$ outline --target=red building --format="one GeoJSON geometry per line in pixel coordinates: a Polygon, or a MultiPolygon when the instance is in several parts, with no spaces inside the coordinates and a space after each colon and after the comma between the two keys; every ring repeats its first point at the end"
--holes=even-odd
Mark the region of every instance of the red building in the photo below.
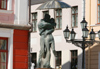
{"type": "Polygon", "coordinates": [[[28,25],[28,0],[0,0],[0,69],[28,69],[29,63],[28,64],[29,60],[28,61],[29,57],[29,49],[30,45],[29,47],[30,41],[29,43],[30,39],[29,41],[30,34],[29,29],[30,31],[31,27],[32,26],[28,25]]]}

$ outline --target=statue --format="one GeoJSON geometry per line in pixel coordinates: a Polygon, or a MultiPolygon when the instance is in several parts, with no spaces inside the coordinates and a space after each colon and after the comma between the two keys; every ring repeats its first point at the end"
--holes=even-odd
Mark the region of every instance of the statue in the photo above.
{"type": "Polygon", "coordinates": [[[37,68],[51,68],[50,63],[50,59],[51,55],[50,51],[51,53],[50,48],[51,48],[55,57],[56,57],[55,44],[54,39],[52,35],[52,33],[53,33],[56,26],[55,20],[52,18],[50,20],[50,15],[48,14],[46,14],[44,18],[45,19],[43,19],[39,22],[38,27],[40,34],[40,50],[39,57],[37,65],[37,68]]]}

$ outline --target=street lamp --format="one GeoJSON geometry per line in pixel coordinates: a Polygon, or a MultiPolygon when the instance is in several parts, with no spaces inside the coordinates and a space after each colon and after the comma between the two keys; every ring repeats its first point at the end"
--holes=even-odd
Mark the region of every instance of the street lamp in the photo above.
{"type": "Polygon", "coordinates": [[[87,26],[87,23],[85,19],[84,17],[81,23],[81,27],[82,29],[86,27],[84,26],[87,26]]]}
{"type": "MultiPolygon", "coordinates": [[[[91,30],[90,35],[90,39],[85,39],[88,38],[89,29],[88,31],[87,27],[87,23],[84,19],[84,24],[82,21],[81,23],[82,27],[82,31],[83,35],[82,33],[82,39],[81,40],[79,39],[75,39],[75,36],[76,34],[73,28],[72,29],[71,33],[70,30],[69,30],[67,25],[66,29],[62,32],[64,32],[64,36],[66,40],[66,42],[70,42],[75,45],[81,48],[82,50],[82,54],[83,52],[82,57],[82,69],[85,69],[85,64],[84,63],[85,57],[84,59],[85,53],[85,47],[86,49],[89,45],[93,45],[94,42],[95,42],[100,43],[100,41],[93,41],[95,40],[95,37],[96,33],[92,30],[94,29],[91,30]],[[70,39],[68,39],[69,37],[70,35],[70,39]]],[[[99,40],[100,38],[100,31],[99,29],[98,34],[99,40]]]]}
{"type": "Polygon", "coordinates": [[[75,32],[73,28],[72,29],[70,36],[70,40],[72,40],[72,42],[75,38],[76,33],[75,32]]]}
{"type": "Polygon", "coordinates": [[[88,33],[89,31],[85,25],[85,28],[82,29],[83,37],[86,38],[88,37],[88,33]]]}
{"type": "Polygon", "coordinates": [[[65,39],[68,39],[70,34],[70,32],[68,28],[68,25],[64,31],[63,31],[65,39]]]}
{"type": "Polygon", "coordinates": [[[95,40],[95,33],[92,28],[92,31],[90,33],[90,40],[95,40]]]}

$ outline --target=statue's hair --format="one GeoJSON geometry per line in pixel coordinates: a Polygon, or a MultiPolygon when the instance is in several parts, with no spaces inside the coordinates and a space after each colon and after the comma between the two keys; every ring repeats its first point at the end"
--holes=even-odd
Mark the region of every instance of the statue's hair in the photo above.
{"type": "Polygon", "coordinates": [[[49,14],[45,14],[45,15],[43,20],[47,22],[51,21],[50,20],[50,15],[49,14]]]}
{"type": "Polygon", "coordinates": [[[53,18],[51,18],[50,21],[55,23],[55,19],[53,18]]]}

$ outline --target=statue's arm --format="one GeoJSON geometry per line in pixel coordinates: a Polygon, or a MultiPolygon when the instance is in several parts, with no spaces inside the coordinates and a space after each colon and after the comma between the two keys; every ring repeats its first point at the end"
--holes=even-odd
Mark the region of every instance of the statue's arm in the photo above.
{"type": "Polygon", "coordinates": [[[46,31],[46,34],[50,34],[54,32],[54,29],[50,29],[46,31]]]}
{"type": "Polygon", "coordinates": [[[43,21],[43,20],[39,22],[38,27],[39,28],[46,28],[50,27],[51,29],[51,24],[43,21]]]}
{"type": "Polygon", "coordinates": [[[41,37],[42,33],[46,30],[42,29],[38,31],[40,31],[41,32],[39,33],[41,37]]]}

